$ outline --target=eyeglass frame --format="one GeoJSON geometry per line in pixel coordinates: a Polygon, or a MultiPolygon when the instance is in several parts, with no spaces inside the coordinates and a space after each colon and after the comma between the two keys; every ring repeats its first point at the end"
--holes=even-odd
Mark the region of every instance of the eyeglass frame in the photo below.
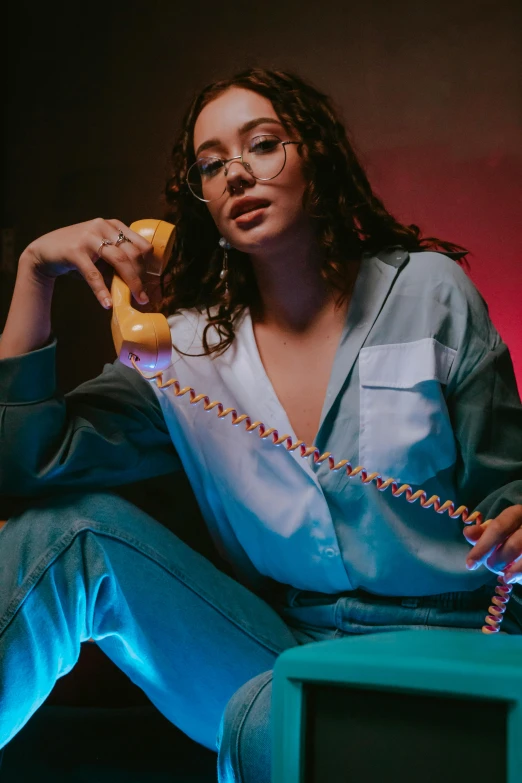
{"type": "MultiPolygon", "coordinates": [[[[277,177],[283,170],[286,164],[287,157],[286,154],[286,145],[291,144],[300,144],[303,142],[291,140],[283,141],[275,134],[260,134],[254,137],[249,141],[251,142],[255,139],[268,136],[278,139],[283,148],[284,154],[284,164],[275,176],[267,178],[260,178],[255,176],[248,168],[249,164],[243,160],[243,154],[246,144],[244,146],[241,154],[227,159],[220,158],[219,156],[202,156],[208,158],[213,158],[221,161],[225,165],[235,160],[240,160],[246,171],[257,181],[269,181],[277,177]]],[[[203,202],[208,203],[216,201],[223,196],[227,188],[226,177],[229,172],[225,169],[224,173],[225,181],[223,190],[219,197],[211,199],[205,199],[201,198],[195,194],[191,187],[188,179],[190,170],[203,158],[200,157],[195,160],[188,169],[187,174],[186,183],[188,188],[194,197],[203,202]]]]}

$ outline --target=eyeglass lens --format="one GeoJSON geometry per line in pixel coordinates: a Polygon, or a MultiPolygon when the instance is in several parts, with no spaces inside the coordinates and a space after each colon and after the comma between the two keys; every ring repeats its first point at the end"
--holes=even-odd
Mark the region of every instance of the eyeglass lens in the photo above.
{"type": "MultiPolygon", "coordinates": [[[[285,148],[278,136],[264,135],[253,138],[244,146],[242,154],[243,165],[248,172],[257,179],[264,180],[272,179],[280,173],[285,164],[286,157],[285,148]]],[[[195,196],[203,201],[212,201],[222,196],[226,188],[225,177],[231,165],[241,165],[241,159],[226,162],[218,157],[201,157],[190,167],[187,178],[188,185],[195,196]]]]}

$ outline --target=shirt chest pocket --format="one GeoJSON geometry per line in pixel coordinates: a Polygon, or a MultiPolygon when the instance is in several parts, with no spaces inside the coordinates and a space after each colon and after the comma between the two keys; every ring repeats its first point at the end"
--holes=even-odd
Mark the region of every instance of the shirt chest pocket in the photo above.
{"type": "Polygon", "coordinates": [[[426,338],[415,342],[365,347],[359,355],[360,397],[360,412],[359,463],[369,472],[378,471],[384,478],[393,477],[402,483],[419,485],[455,463],[456,446],[442,388],[447,382],[456,351],[443,345],[433,338],[426,338]]]}

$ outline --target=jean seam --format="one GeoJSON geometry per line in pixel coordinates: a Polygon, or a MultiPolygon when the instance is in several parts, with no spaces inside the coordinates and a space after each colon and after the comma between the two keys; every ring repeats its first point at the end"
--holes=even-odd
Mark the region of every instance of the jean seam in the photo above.
{"type": "Polygon", "coordinates": [[[339,598],[336,603],[334,610],[334,619],[333,617],[334,626],[337,630],[341,630],[341,625],[342,621],[341,614],[341,598],[339,598]]]}
{"type": "Polygon", "coordinates": [[[243,729],[247,718],[255,701],[261,693],[267,686],[270,682],[272,678],[272,672],[266,672],[265,679],[260,688],[258,682],[254,683],[249,690],[246,696],[244,704],[236,719],[237,727],[237,731],[232,732],[235,734],[234,753],[235,755],[234,760],[240,779],[237,783],[243,783],[244,777],[242,770],[242,764],[240,752],[240,742],[243,729]],[[253,694],[251,699],[251,694],[253,694]]]}
{"type": "Polygon", "coordinates": [[[246,625],[240,623],[221,607],[216,605],[211,598],[200,587],[196,588],[187,575],[170,565],[156,550],[131,536],[113,528],[102,525],[98,526],[91,523],[79,522],[74,526],[49,548],[43,553],[30,573],[24,579],[0,620],[0,634],[3,633],[34,587],[59,556],[73,543],[74,539],[82,533],[90,531],[118,540],[133,547],[137,551],[144,555],[180,581],[189,589],[205,601],[240,630],[265,647],[270,651],[279,654],[285,649],[278,648],[261,634],[246,625]]]}
{"type": "Polygon", "coordinates": [[[413,630],[429,630],[430,626],[423,624],[386,624],[382,626],[374,625],[371,624],[365,625],[357,623],[352,623],[351,627],[342,631],[344,636],[362,635],[370,633],[380,633],[392,631],[413,630]],[[368,629],[372,629],[369,632],[368,629]]]}
{"type": "Polygon", "coordinates": [[[23,581],[15,592],[11,601],[8,605],[0,621],[0,634],[3,633],[12,619],[29,595],[32,589],[48,569],[54,562],[57,556],[68,548],[76,535],[76,531],[69,531],[42,554],[30,573],[25,576],[23,581]]]}

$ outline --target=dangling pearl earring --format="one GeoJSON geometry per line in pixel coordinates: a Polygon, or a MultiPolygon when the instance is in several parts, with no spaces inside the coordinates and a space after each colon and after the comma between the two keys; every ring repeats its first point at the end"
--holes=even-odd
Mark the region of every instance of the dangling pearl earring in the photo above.
{"type": "Polygon", "coordinates": [[[219,241],[220,246],[224,252],[223,265],[222,269],[220,273],[220,279],[225,282],[225,291],[224,298],[227,303],[230,297],[227,279],[228,279],[229,270],[228,267],[228,256],[227,251],[231,249],[230,243],[222,236],[219,241]]]}

